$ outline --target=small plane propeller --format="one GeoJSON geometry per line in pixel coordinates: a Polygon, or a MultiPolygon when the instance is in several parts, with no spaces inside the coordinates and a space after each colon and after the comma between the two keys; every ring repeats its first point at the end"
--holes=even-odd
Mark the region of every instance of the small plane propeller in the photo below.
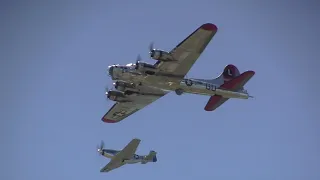
{"type": "Polygon", "coordinates": [[[97,145],[97,150],[101,156],[102,152],[102,151],[104,147],[104,141],[101,141],[100,145],[101,146],[97,145]]]}

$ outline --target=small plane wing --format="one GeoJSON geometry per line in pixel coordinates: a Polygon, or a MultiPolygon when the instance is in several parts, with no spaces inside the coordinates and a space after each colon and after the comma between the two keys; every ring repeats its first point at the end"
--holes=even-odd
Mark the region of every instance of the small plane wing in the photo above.
{"type": "Polygon", "coordinates": [[[104,167],[99,171],[102,172],[108,172],[112,170],[120,167],[126,164],[122,161],[124,160],[131,159],[133,155],[136,151],[136,150],[139,145],[141,141],[140,139],[135,138],[129,142],[125,148],[124,148],[112,158],[110,162],[104,167]]]}
{"type": "Polygon", "coordinates": [[[180,43],[170,52],[173,57],[176,61],[166,62],[158,61],[155,65],[160,71],[166,74],[170,74],[182,79],[188,72],[201,54],[205,49],[217,31],[217,27],[213,24],[207,23],[201,26],[180,43]]]}
{"type": "MultiPolygon", "coordinates": [[[[237,77],[221,85],[220,88],[235,91],[242,87],[252,78],[255,73],[254,71],[246,71],[237,77]]],[[[225,98],[219,95],[214,95],[212,96],[211,96],[204,109],[207,111],[212,111],[218,108],[219,107],[229,99],[230,98],[225,98]]]]}
{"type": "Polygon", "coordinates": [[[122,120],[138,111],[142,109],[153,102],[165,95],[168,92],[163,92],[163,94],[151,95],[139,95],[139,100],[138,100],[131,102],[116,102],[102,118],[102,121],[106,123],[114,123],[122,121],[122,120]]]}

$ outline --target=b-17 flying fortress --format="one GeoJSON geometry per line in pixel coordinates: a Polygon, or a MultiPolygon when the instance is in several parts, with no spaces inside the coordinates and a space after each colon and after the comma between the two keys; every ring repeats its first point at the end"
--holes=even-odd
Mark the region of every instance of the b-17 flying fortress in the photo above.
{"type": "MultiPolygon", "coordinates": [[[[251,97],[243,86],[254,76],[255,72],[250,70],[241,73],[235,65],[230,64],[224,67],[223,71],[218,77],[211,79],[185,78],[186,75],[207,46],[213,37],[217,32],[217,27],[213,24],[207,23],[202,25],[198,28],[185,39],[169,52],[153,48],[153,44],[150,45],[150,57],[156,61],[154,64],[142,62],[139,55],[136,62],[125,65],[110,65],[108,68],[108,73],[114,82],[113,84],[116,90],[110,90],[106,92],[107,98],[116,102],[102,118],[102,121],[106,123],[116,123],[121,121],[172,91],[179,95],[186,93],[196,94],[210,96],[208,101],[204,108],[205,111],[212,111],[218,108],[230,98],[247,99],[251,97]]],[[[131,152],[126,155],[120,154],[124,151],[108,151],[114,155],[110,163],[115,165],[110,165],[108,169],[102,168],[101,173],[121,166],[125,163],[135,162],[139,161],[144,162],[143,156],[139,156],[135,161],[131,152]]],[[[109,152],[100,148],[100,153],[109,152]]],[[[152,158],[148,161],[155,162],[152,158]]],[[[149,158],[153,155],[149,153],[149,158]]]]}

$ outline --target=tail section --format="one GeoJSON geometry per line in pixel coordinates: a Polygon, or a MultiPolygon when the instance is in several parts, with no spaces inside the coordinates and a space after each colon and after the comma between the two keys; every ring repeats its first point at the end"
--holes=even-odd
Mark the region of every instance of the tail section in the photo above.
{"type": "Polygon", "coordinates": [[[154,151],[150,151],[149,155],[152,156],[152,162],[157,162],[157,158],[156,154],[158,154],[154,151]]]}
{"type": "Polygon", "coordinates": [[[157,162],[157,155],[156,157],[157,152],[151,150],[149,153],[144,159],[144,160],[140,163],[145,164],[149,162],[157,162]]]}
{"type": "Polygon", "coordinates": [[[210,80],[208,81],[215,84],[221,85],[239,76],[240,74],[240,73],[237,67],[231,64],[230,64],[226,66],[223,71],[217,78],[210,80]]]}
{"type": "MultiPolygon", "coordinates": [[[[246,71],[243,73],[241,75],[237,67],[231,64],[228,64],[224,69],[224,70],[221,75],[220,75],[216,78],[209,81],[212,83],[220,85],[220,88],[223,89],[231,91],[240,91],[244,93],[248,93],[244,90],[244,85],[254,76],[255,72],[253,71],[246,71]]],[[[213,95],[215,96],[211,96],[205,108],[206,111],[212,111],[219,107],[220,106],[229,99],[219,95],[213,95]]]]}

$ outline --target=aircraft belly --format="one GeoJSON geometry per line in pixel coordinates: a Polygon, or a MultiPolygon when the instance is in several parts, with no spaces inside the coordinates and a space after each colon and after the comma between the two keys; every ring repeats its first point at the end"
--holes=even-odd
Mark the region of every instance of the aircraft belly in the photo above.
{"type": "Polygon", "coordinates": [[[211,84],[209,85],[202,82],[197,82],[190,80],[187,79],[180,82],[179,88],[183,90],[186,93],[198,94],[202,95],[206,95],[211,96],[216,94],[215,92],[216,86],[215,86],[211,84]]]}
{"type": "Polygon", "coordinates": [[[162,76],[149,76],[145,78],[144,79],[142,83],[152,87],[161,89],[166,90],[173,91],[179,87],[179,83],[176,82],[176,79],[168,77],[162,76]]]}
{"type": "Polygon", "coordinates": [[[108,158],[113,158],[115,156],[107,153],[105,153],[102,155],[108,158]]]}
{"type": "Polygon", "coordinates": [[[218,95],[222,96],[226,98],[231,98],[248,99],[249,97],[248,93],[230,91],[230,90],[221,89],[220,86],[217,85],[204,82],[197,81],[185,79],[185,80],[180,83],[180,89],[182,89],[185,93],[189,93],[196,94],[212,96],[214,95],[218,95]]]}
{"type": "Polygon", "coordinates": [[[206,95],[211,96],[217,94],[213,91],[212,91],[205,89],[201,87],[181,87],[185,93],[189,93],[202,95],[206,95]]]}
{"type": "Polygon", "coordinates": [[[141,162],[141,160],[137,159],[132,159],[128,160],[123,161],[128,164],[133,164],[141,162]]]}
{"type": "Polygon", "coordinates": [[[127,81],[136,82],[134,83],[140,82],[144,80],[144,77],[141,75],[130,73],[123,73],[120,77],[119,79],[126,81],[127,81]]]}
{"type": "Polygon", "coordinates": [[[158,85],[159,83],[159,85],[167,83],[169,80],[168,78],[161,76],[157,76],[151,75],[153,76],[148,76],[144,78],[144,82],[150,84],[158,85]]]}

